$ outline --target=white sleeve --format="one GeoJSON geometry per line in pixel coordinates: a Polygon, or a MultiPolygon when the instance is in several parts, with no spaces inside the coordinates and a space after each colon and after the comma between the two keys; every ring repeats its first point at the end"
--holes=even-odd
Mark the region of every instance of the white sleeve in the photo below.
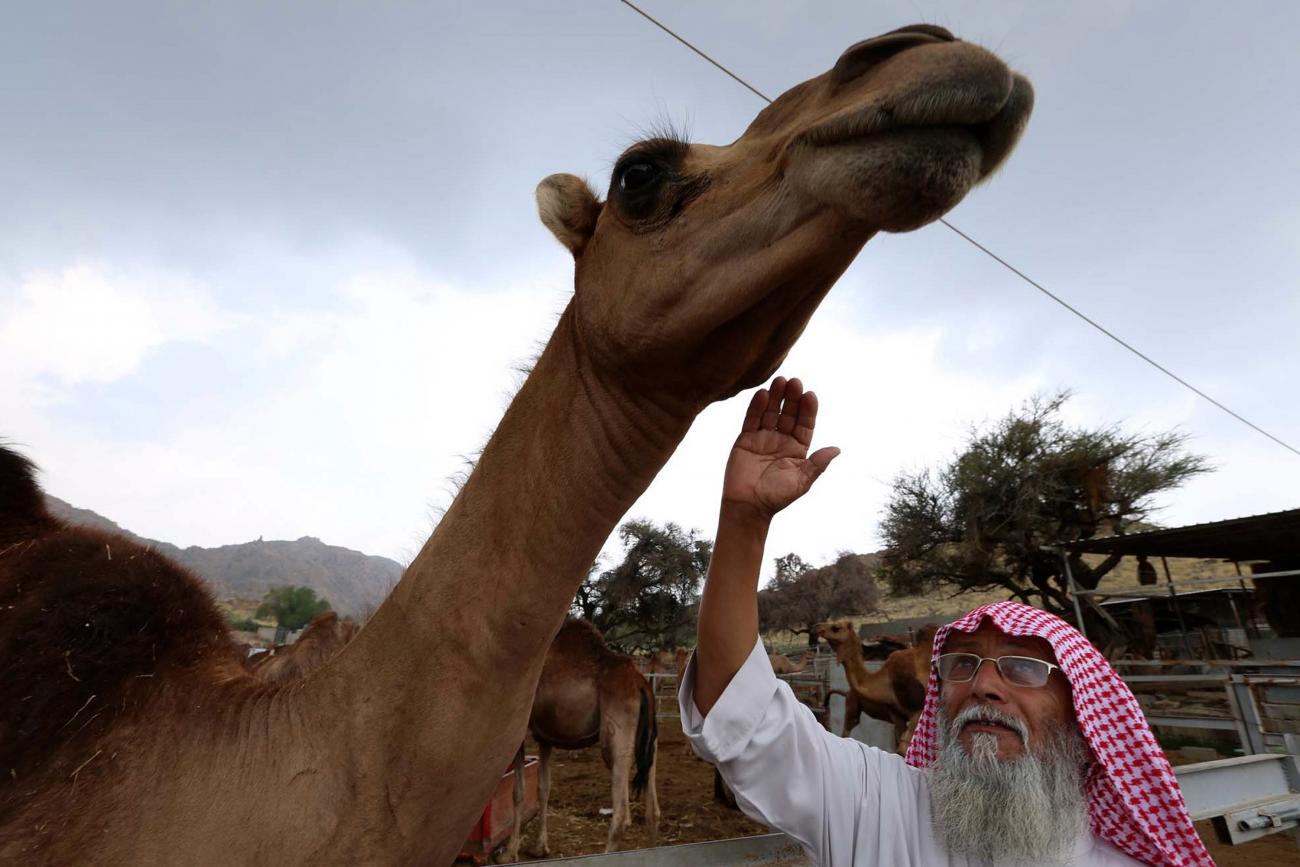
{"type": "Polygon", "coordinates": [[[694,701],[695,660],[692,656],[678,692],[683,731],[699,756],[717,767],[736,795],[738,803],[748,816],[778,829],[798,840],[818,864],[853,864],[855,843],[861,833],[878,831],[861,827],[868,766],[865,744],[830,734],[794,695],[789,685],[775,676],[760,640],[707,716],[702,718],[694,701]]]}

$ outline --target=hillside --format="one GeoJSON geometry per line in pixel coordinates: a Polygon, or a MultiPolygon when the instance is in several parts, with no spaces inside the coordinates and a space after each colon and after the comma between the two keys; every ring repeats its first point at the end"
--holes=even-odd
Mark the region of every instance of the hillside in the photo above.
{"type": "Polygon", "coordinates": [[[47,506],[52,514],[67,522],[120,533],[142,544],[149,545],[188,568],[208,583],[218,599],[259,599],[273,586],[289,584],[311,587],[344,616],[360,617],[377,606],[400,577],[403,567],[393,560],[326,544],[319,539],[307,536],[293,541],[254,541],[211,548],[192,546],[183,549],[175,545],[138,536],[95,512],[73,506],[47,494],[47,506]]]}

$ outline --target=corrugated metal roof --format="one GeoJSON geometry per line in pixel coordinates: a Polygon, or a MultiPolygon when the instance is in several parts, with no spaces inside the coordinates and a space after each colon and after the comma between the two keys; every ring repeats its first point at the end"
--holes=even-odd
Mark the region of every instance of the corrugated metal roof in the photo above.
{"type": "Polygon", "coordinates": [[[1127,535],[1101,538],[1062,544],[1067,551],[1084,553],[1138,555],[1233,560],[1262,560],[1287,563],[1300,562],[1300,509],[1284,511],[1127,535]]]}

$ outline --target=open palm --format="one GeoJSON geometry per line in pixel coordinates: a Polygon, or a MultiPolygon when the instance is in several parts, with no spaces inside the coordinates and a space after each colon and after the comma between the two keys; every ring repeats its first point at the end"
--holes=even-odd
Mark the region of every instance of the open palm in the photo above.
{"type": "Polygon", "coordinates": [[[768,389],[760,389],[751,400],[741,430],[728,459],[723,488],[723,503],[754,509],[761,515],[769,518],[804,494],[839,452],[839,448],[829,447],[820,449],[809,456],[817,410],[817,398],[813,392],[804,392],[799,380],[776,377],[768,389]]]}

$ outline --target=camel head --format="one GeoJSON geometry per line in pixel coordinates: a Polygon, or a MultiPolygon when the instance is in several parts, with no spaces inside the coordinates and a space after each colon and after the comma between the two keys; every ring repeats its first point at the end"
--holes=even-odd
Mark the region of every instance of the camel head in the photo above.
{"type": "Polygon", "coordinates": [[[850,620],[840,620],[817,623],[816,630],[818,637],[826,641],[835,650],[838,657],[842,649],[859,641],[858,636],[850,620]]]}
{"type": "Polygon", "coordinates": [[[605,202],[575,175],[553,175],[540,182],[537,195],[541,220],[576,257],[575,298],[571,308],[586,361],[613,381],[675,398],[691,410],[767,380],[792,346],[822,298],[865,243],[878,231],[906,232],[939,218],[1003,162],[1020,136],[1032,108],[1032,87],[993,54],[936,26],[915,24],[851,46],[826,73],[793,87],[760,112],[740,138],[725,147],[690,143],[668,136],[639,142],[616,161],[605,202]]]}

